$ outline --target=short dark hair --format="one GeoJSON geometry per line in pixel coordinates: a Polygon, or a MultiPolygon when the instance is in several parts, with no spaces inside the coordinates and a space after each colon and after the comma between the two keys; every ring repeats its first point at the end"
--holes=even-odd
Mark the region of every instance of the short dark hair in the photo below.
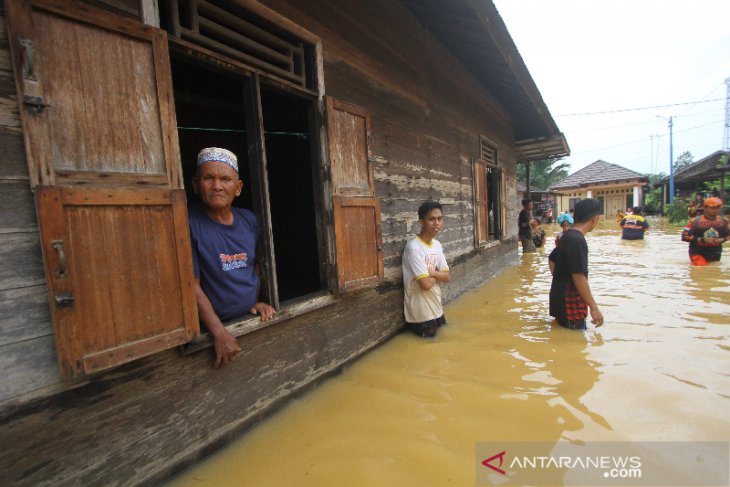
{"type": "Polygon", "coordinates": [[[632,208],[633,214],[636,214],[641,215],[642,213],[642,209],[638,206],[636,206],[632,208]]]}
{"type": "Polygon", "coordinates": [[[419,206],[418,212],[418,216],[419,220],[423,220],[432,210],[437,209],[443,211],[442,205],[438,202],[432,201],[426,201],[419,206]]]}
{"type": "Polygon", "coordinates": [[[531,202],[531,200],[526,198],[525,198],[523,199],[522,200],[522,206],[525,206],[531,202]]]}
{"type": "Polygon", "coordinates": [[[591,198],[586,198],[575,203],[574,219],[575,223],[584,223],[588,221],[592,218],[603,213],[602,203],[599,200],[591,198]]]}

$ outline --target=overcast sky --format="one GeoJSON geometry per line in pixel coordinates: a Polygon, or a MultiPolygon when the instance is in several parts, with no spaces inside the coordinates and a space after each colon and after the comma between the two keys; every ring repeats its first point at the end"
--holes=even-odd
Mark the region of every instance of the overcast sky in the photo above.
{"type": "Polygon", "coordinates": [[[726,78],[730,77],[730,0],[493,0],[558,126],[567,138],[572,155],[563,160],[571,165],[571,173],[599,159],[645,173],[669,172],[669,116],[673,117],[673,151],[675,160],[683,151],[691,151],[695,161],[722,148],[725,120],[726,78]],[[655,106],[664,107],[641,110],[634,109],[655,106]]]}

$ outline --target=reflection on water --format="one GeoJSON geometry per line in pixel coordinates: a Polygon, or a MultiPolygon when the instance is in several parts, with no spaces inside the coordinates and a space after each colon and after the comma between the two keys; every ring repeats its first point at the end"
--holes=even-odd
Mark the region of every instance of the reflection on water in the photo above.
{"type": "MultiPolygon", "coordinates": [[[[730,436],[730,275],[730,246],[723,262],[705,267],[690,267],[685,243],[680,242],[678,230],[651,219],[652,228],[644,241],[623,241],[612,220],[588,235],[591,287],[604,314],[606,325],[583,333],[552,325],[548,312],[549,272],[546,259],[554,241],[552,237],[539,253],[520,256],[520,263],[483,286],[451,303],[445,311],[450,324],[431,342],[407,333],[400,335],[302,399],[295,402],[226,449],[175,479],[174,485],[217,486],[347,485],[351,486],[474,485],[475,443],[487,441],[611,441],[728,440],[730,436]]],[[[545,225],[549,237],[559,230],[556,225],[545,225]]]]}

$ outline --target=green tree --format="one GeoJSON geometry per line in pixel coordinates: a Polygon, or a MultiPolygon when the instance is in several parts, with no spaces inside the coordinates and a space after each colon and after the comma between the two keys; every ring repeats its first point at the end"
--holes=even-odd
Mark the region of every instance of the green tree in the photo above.
{"type": "Polygon", "coordinates": [[[690,151],[685,151],[678,156],[675,161],[674,166],[674,171],[675,173],[687,167],[693,163],[693,156],[690,151]]]}
{"type": "Polygon", "coordinates": [[[658,213],[662,207],[662,199],[663,195],[662,184],[659,182],[667,175],[662,172],[657,174],[646,174],[649,180],[649,184],[645,192],[644,207],[645,211],[650,214],[658,213]]]}
{"type": "MultiPolygon", "coordinates": [[[[542,189],[547,189],[554,184],[567,177],[569,173],[570,165],[566,163],[559,163],[560,159],[549,159],[534,161],[530,162],[530,185],[542,189]]],[[[525,182],[526,176],[525,164],[518,164],[517,169],[517,176],[519,181],[525,182]]]]}
{"type": "Polygon", "coordinates": [[[688,220],[688,203],[685,199],[681,198],[675,198],[672,205],[668,205],[666,209],[666,214],[669,220],[672,224],[679,225],[686,223],[688,220]]]}

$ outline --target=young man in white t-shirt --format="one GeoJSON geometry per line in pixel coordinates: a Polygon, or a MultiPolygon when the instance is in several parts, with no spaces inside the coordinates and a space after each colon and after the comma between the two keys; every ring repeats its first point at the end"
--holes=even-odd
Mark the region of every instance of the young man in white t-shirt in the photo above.
{"type": "Polygon", "coordinates": [[[404,251],[402,263],[405,297],[404,295],[404,307],[405,321],[409,328],[418,335],[425,338],[431,338],[435,336],[439,326],[446,324],[443,312],[439,283],[449,281],[449,269],[440,242],[434,238],[443,227],[442,206],[436,202],[425,202],[419,207],[418,214],[421,230],[417,237],[408,242],[404,251]]]}

